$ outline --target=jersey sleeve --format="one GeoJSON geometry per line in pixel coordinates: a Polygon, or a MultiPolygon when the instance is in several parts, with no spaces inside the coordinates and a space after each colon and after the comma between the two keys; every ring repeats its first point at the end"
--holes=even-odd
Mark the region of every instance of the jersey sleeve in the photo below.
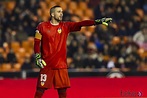
{"type": "Polygon", "coordinates": [[[82,26],[90,26],[95,25],[95,24],[94,20],[83,20],[85,21],[77,22],[68,22],[67,24],[70,32],[76,31],[80,31],[82,26]]]}
{"type": "Polygon", "coordinates": [[[42,23],[40,23],[36,28],[37,31],[41,34],[42,34],[42,23]]]}
{"type": "Polygon", "coordinates": [[[34,42],[34,53],[40,53],[40,44],[42,36],[42,27],[40,23],[36,28],[34,42]]]}
{"type": "Polygon", "coordinates": [[[42,36],[42,24],[40,23],[36,28],[35,34],[35,38],[41,40],[42,36]]]}

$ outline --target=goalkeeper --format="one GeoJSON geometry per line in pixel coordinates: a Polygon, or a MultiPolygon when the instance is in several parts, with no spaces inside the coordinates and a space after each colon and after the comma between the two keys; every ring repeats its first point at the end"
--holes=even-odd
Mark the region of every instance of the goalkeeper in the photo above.
{"type": "Polygon", "coordinates": [[[105,18],[94,20],[87,20],[79,22],[66,22],[62,21],[63,13],[63,11],[61,7],[59,6],[55,6],[50,9],[50,15],[51,17],[49,21],[45,22],[41,22],[37,27],[36,34],[35,33],[34,51],[36,55],[36,64],[40,69],[40,73],[38,77],[37,87],[36,88],[36,92],[34,98],[41,98],[45,90],[49,89],[53,86],[57,90],[59,98],[66,98],[67,96],[66,90],[70,87],[70,82],[68,74],[66,56],[67,51],[66,48],[66,43],[67,37],[69,33],[74,31],[78,31],[80,30],[82,26],[89,26],[101,24],[108,26],[108,23],[112,21],[112,18],[105,18]]]}

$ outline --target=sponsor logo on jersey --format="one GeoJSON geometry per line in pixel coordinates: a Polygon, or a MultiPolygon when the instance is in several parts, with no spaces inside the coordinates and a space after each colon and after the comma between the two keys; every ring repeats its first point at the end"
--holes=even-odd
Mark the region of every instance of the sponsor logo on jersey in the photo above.
{"type": "Polygon", "coordinates": [[[59,29],[57,30],[59,34],[63,31],[62,30],[61,28],[57,28],[59,29]]]}

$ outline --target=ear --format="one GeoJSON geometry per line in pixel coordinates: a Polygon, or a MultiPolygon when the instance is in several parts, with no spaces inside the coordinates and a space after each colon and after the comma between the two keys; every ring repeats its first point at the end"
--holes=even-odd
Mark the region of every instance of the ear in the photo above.
{"type": "Polygon", "coordinates": [[[52,13],[51,16],[54,17],[54,13],[52,13]]]}

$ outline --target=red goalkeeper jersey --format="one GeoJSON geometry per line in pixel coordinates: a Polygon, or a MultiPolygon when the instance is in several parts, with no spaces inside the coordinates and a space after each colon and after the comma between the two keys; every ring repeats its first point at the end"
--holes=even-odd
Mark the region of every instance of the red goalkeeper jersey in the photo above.
{"type": "Polygon", "coordinates": [[[47,65],[46,67],[53,69],[66,68],[67,68],[66,53],[67,55],[66,43],[67,37],[69,33],[69,32],[78,31],[80,30],[82,26],[87,26],[94,25],[94,21],[92,20],[85,20],[87,21],[77,22],[61,22],[57,25],[53,25],[49,22],[51,21],[45,22],[40,23],[37,27],[37,29],[42,36],[41,41],[41,50],[39,50],[35,49],[37,47],[35,46],[34,45],[34,49],[35,53],[41,53],[42,58],[42,60],[43,58],[47,65]]]}

